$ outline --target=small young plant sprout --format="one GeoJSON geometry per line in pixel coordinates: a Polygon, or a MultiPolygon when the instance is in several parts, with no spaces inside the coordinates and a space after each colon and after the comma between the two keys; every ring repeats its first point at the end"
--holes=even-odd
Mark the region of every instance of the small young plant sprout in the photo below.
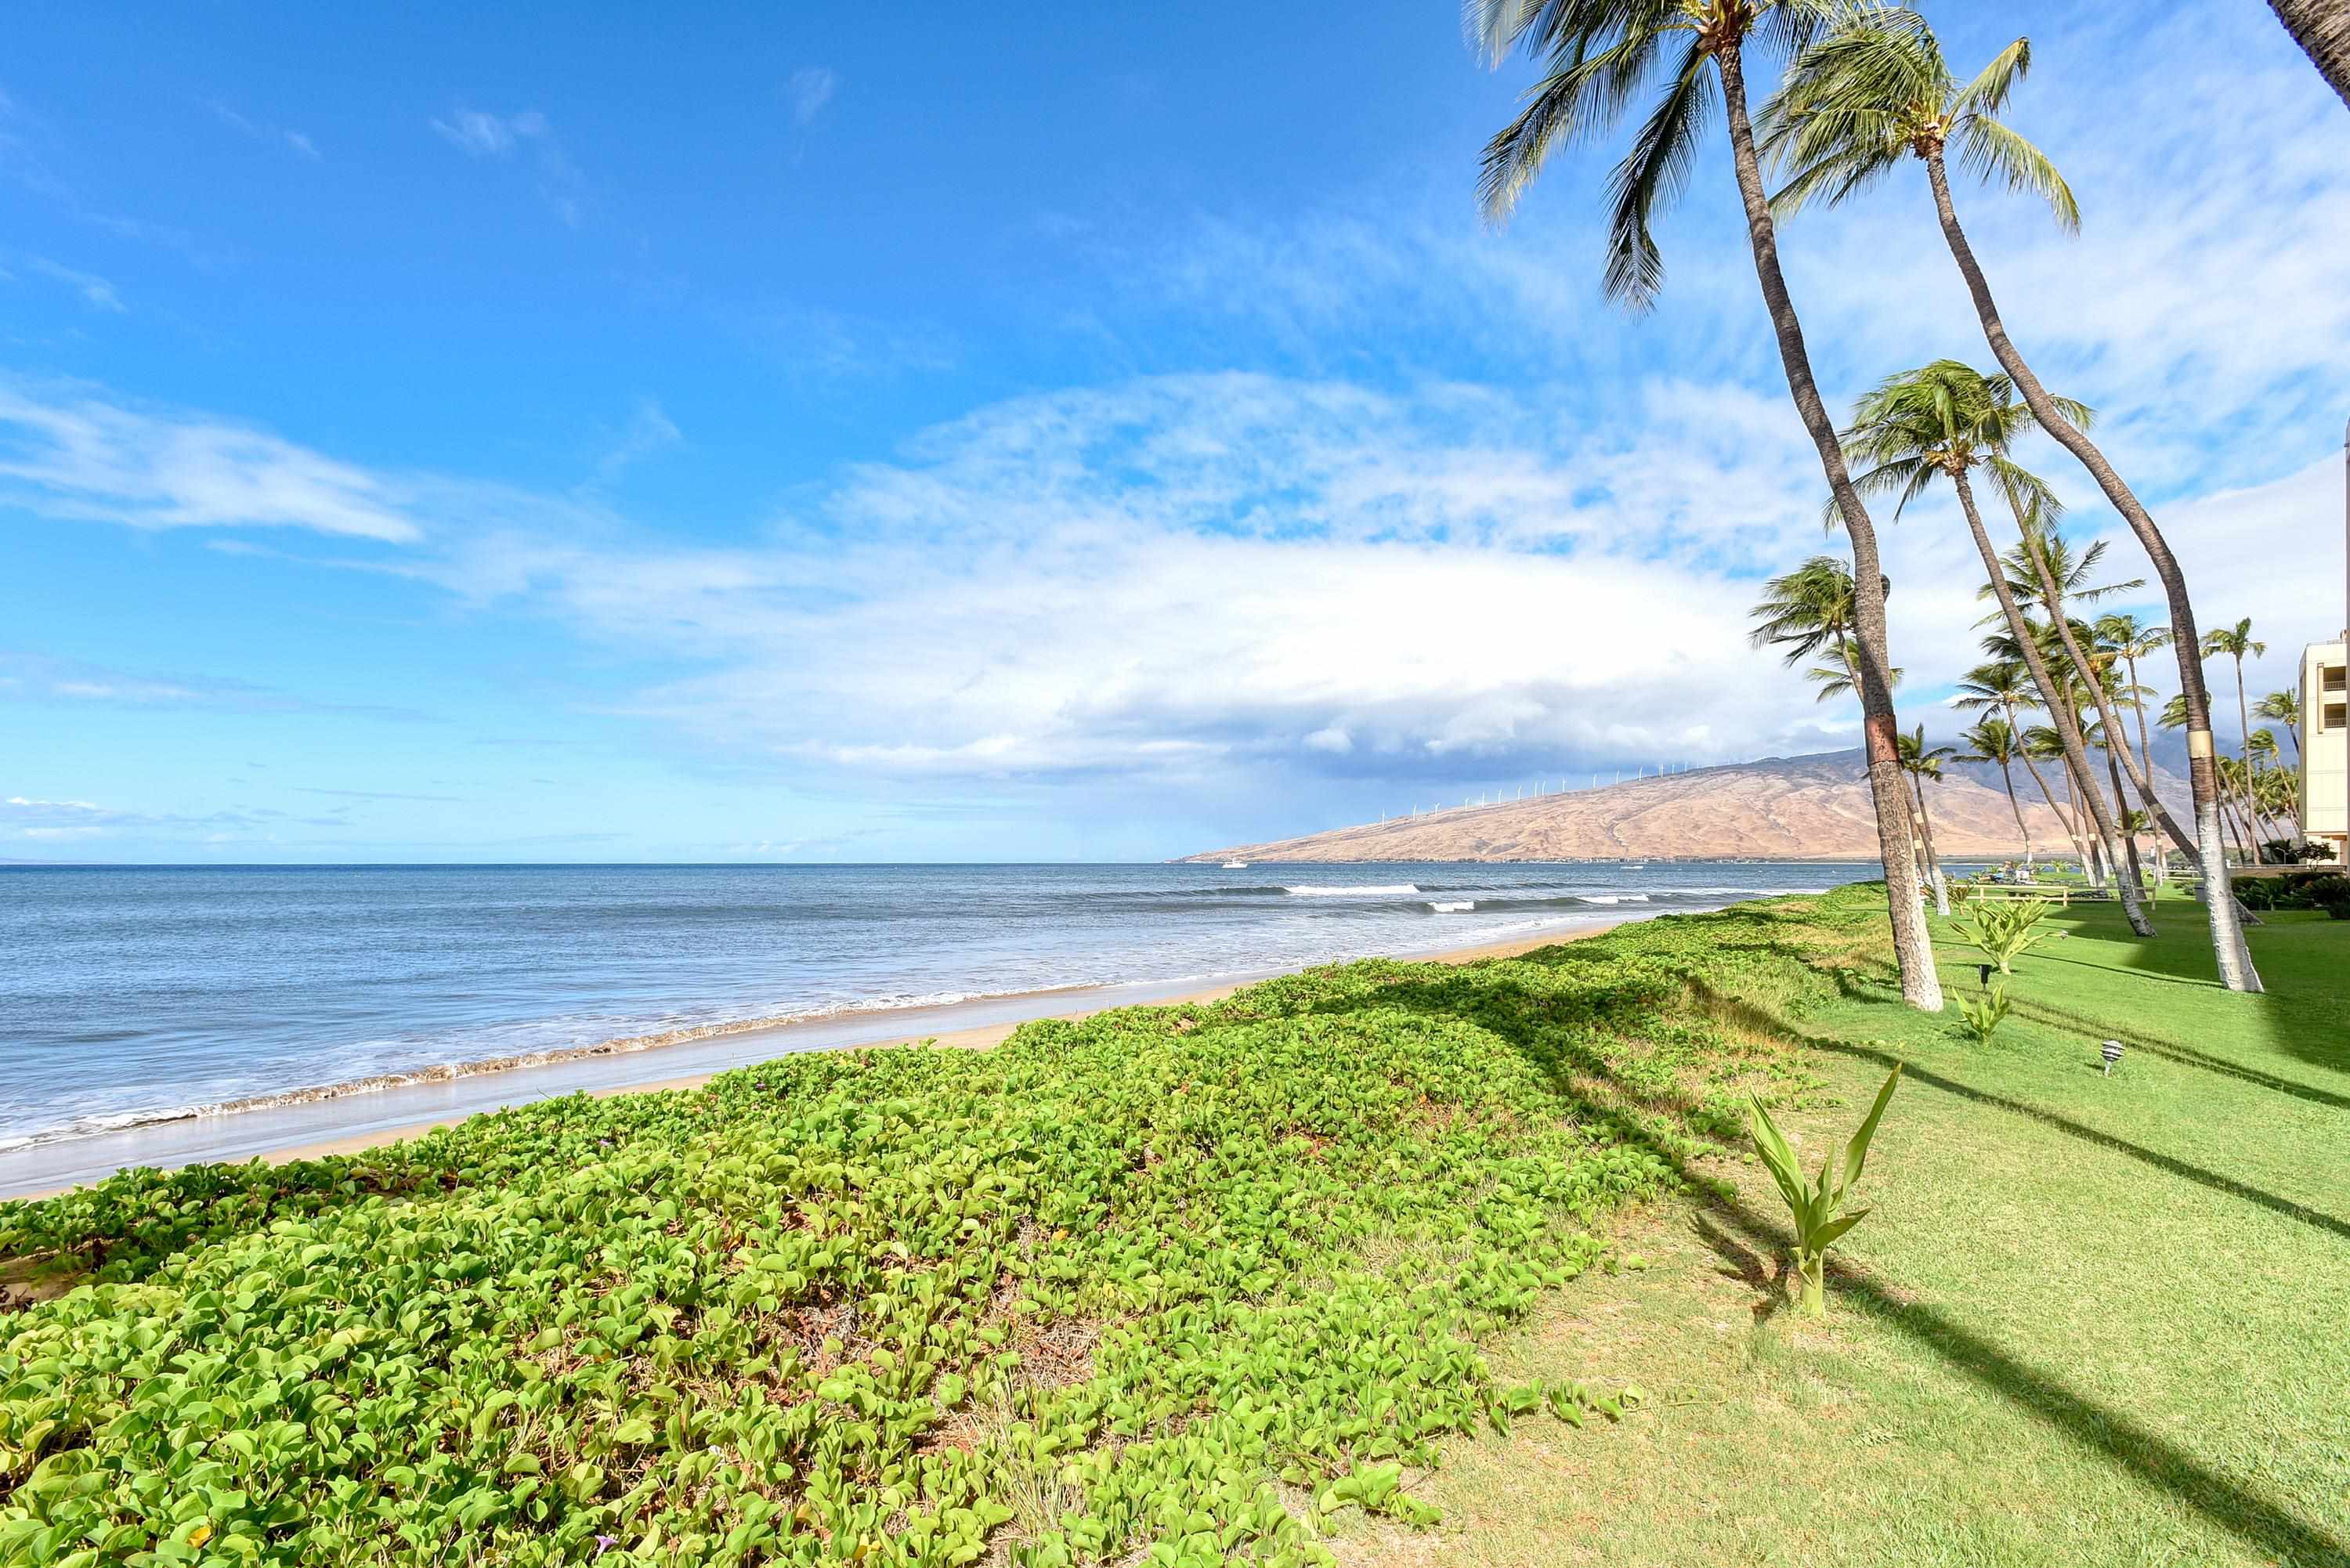
{"type": "Polygon", "coordinates": [[[1806,1187],[1794,1149],[1775,1124],[1759,1096],[1750,1094],[1750,1129],[1759,1153],[1789,1207],[1796,1240],[1795,1261],[1802,1278],[1801,1308],[1808,1316],[1825,1317],[1824,1262],[1827,1248],[1867,1215],[1867,1209],[1843,1213],[1843,1203],[1861,1175],[1868,1147],[1902,1073],[1898,1064],[1886,1079],[1867,1116],[1847,1145],[1825,1157],[1815,1182],[1806,1187]]]}
{"type": "Polygon", "coordinates": [[[2010,1012],[2010,1003],[2005,986],[1993,981],[1981,998],[1958,997],[1958,1007],[1964,1023],[1978,1044],[1988,1044],[1998,1026],[2010,1012]]]}

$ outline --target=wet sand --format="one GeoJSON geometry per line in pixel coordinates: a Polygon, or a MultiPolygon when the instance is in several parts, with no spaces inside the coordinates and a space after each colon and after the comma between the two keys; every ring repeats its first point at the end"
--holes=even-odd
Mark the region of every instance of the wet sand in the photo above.
{"type": "MultiPolygon", "coordinates": [[[[355,1153],[404,1140],[496,1110],[582,1091],[597,1096],[697,1087],[724,1071],[805,1050],[932,1044],[950,1048],[985,1048],[999,1044],[1022,1023],[1043,1018],[1080,1018],[1120,1006],[1212,1001],[1289,970],[1272,970],[1233,977],[1205,988],[1183,983],[1060,989],[931,1008],[853,1014],[775,1026],[721,1031],[643,1050],[593,1050],[504,1068],[152,1124],[0,1154],[0,1199],[44,1197],[101,1179],[120,1168],[265,1158],[275,1162],[355,1153]]],[[[1474,946],[1398,956],[1453,963],[1510,956],[1598,934],[1643,917],[1626,917],[1474,946]]]]}

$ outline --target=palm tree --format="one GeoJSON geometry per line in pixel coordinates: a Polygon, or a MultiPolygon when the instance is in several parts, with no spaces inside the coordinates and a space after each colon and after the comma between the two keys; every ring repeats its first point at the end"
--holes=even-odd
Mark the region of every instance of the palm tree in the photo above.
{"type": "Polygon", "coordinates": [[[2167,856],[2161,847],[2161,836],[2152,818],[2145,811],[2133,809],[2124,814],[2123,826],[2133,841],[2141,836],[2147,838],[2154,861],[2154,884],[2158,889],[2167,882],[2167,856]]]}
{"type": "Polygon", "coordinates": [[[1821,555],[1811,557],[1794,571],[1767,580],[1762,597],[1749,612],[1753,623],[1749,640],[1755,648],[1776,647],[1785,649],[1784,662],[1790,667],[1848,638],[1854,628],[1856,597],[1851,571],[1835,556],[1821,555]]]}
{"type": "MultiPolygon", "coordinates": [[[[2016,404],[2003,377],[1988,379],[1957,361],[1943,360],[1886,379],[1856,403],[1853,425],[1843,433],[1847,454],[1853,461],[1872,465],[1854,482],[1865,493],[1898,493],[1895,516],[1938,478],[1948,479],[1955,492],[2020,657],[2031,671],[2063,743],[2063,753],[2109,864],[2120,864],[2117,828],[2089,770],[2086,751],[2070,701],[2064,700],[2014,597],[1976,504],[1970,472],[1981,465],[2010,496],[2044,492],[2044,484],[2004,456],[2014,439],[2034,422],[2029,411],[2016,404]]],[[[2155,933],[2133,888],[2124,883],[2119,893],[2130,929],[2142,938],[2155,933]]]]}
{"type": "Polygon", "coordinates": [[[1909,775],[1918,815],[1919,836],[1929,880],[1934,891],[1938,913],[1947,918],[1950,913],[1947,882],[1935,846],[1923,786],[1926,778],[1940,779],[1943,762],[1956,755],[1955,749],[1948,746],[1926,747],[1921,722],[1912,732],[1898,737],[1901,769],[1909,775]]]}
{"type": "Polygon", "coordinates": [[[1913,876],[1907,799],[1898,766],[1879,548],[1873,525],[1856,493],[1813,373],[1800,321],[1783,276],[1751,121],[1744,75],[1749,41],[1791,52],[1809,39],[1823,12],[1816,0],[1465,0],[1464,14],[1472,41],[1494,65],[1516,48],[1545,59],[1547,71],[1515,119],[1492,138],[1483,152],[1480,192],[1484,211],[1494,222],[1507,217],[1558,145],[1605,134],[1652,79],[1662,88],[1612,176],[1605,290],[1637,309],[1653,305],[1664,274],[1650,220],[1682,191],[1708,120],[1717,79],[1754,265],[1789,389],[1846,524],[1856,585],[1854,611],[1865,746],[1904,1001],[1925,1012],[1941,1011],[1941,991],[1913,876]]]}
{"type": "Polygon", "coordinates": [[[2143,888],[2144,881],[2135,836],[2126,826],[2129,814],[2119,771],[2115,763],[2116,751],[2126,752],[2126,739],[2117,728],[2097,719],[2085,725],[2085,736],[2104,753],[2117,809],[2116,823],[2120,843],[2124,852],[2123,864],[2117,870],[2126,872],[2128,885],[2143,888]]]}
{"type": "MultiPolygon", "coordinates": [[[[2049,804],[2064,826],[2074,851],[2081,861],[2085,875],[2095,881],[2101,876],[2095,840],[2081,826],[2077,794],[2069,767],[2059,772],[2067,787],[2063,804],[2049,796],[2049,804]]],[[[2064,761],[2064,742],[2053,725],[2030,725],[2022,732],[2026,760],[2064,761]]]]}
{"type": "Polygon", "coordinates": [[[2301,752],[2299,726],[2302,712],[2297,695],[2290,691],[2280,691],[2268,695],[2251,710],[2257,715],[2274,722],[2281,722],[2285,725],[2298,762],[2301,752]]]}
{"type": "Polygon", "coordinates": [[[2286,30],[2345,103],[2350,108],[2350,10],[2336,0],[2270,0],[2271,7],[2286,30]]]}
{"type": "Polygon", "coordinates": [[[2021,714],[2025,710],[2042,706],[2021,660],[2002,659],[1975,667],[1958,683],[1953,705],[1961,710],[1997,709],[2004,717],[2015,739],[2017,754],[2051,810],[2078,850],[2078,838],[2072,821],[2059,805],[2037,767],[2035,753],[2028,743],[2021,714]]]}
{"type": "Polygon", "coordinates": [[[2144,773],[2150,784],[2154,768],[2145,711],[2145,699],[2152,691],[2140,683],[2137,660],[2167,647],[2171,639],[2168,628],[2147,624],[2131,613],[2111,613],[2098,618],[2095,630],[2124,660],[2130,684],[2144,773]]]}
{"type": "Polygon", "coordinates": [[[2239,809],[2253,819],[2255,852],[2251,858],[2257,863],[2258,824],[2253,804],[2253,784],[2260,771],[2250,746],[2251,732],[2242,669],[2246,656],[2256,658],[2265,654],[2266,644],[2251,637],[2251,620],[2245,617],[2233,627],[2216,629],[2203,636],[2200,655],[2206,659],[2223,654],[2232,657],[2239,695],[2241,747],[2244,767],[2235,774],[2239,809]]]}
{"type": "MultiPolygon", "coordinates": [[[[2072,620],[2064,607],[2067,595],[2091,600],[2143,586],[2141,579],[2100,587],[2090,584],[2106,546],[2101,540],[2075,558],[2055,524],[2060,506],[2044,487],[2026,496],[2011,485],[2008,498],[2014,510],[2021,541],[2009,562],[2022,576],[2026,591],[2037,591],[2046,610],[2050,629],[2102,722],[2121,733],[2108,672],[2083,644],[2095,641],[2092,629],[2072,620]]],[[[2173,819],[2154,786],[2150,762],[2143,771],[2125,744],[2118,753],[2139,793],[2142,805],[2191,858],[2196,856],[2189,835],[2173,819]]],[[[2116,752],[2107,752],[2108,771],[2115,774],[2116,803],[2126,805],[2115,763],[2116,752]]],[[[2090,417],[2085,408],[2078,421],[2085,426],[2090,417]]]]}
{"type": "Polygon", "coordinates": [[[2206,902],[2215,961],[2229,990],[2261,991],[2228,881],[2207,693],[2195,651],[2200,642],[2182,570],[2149,513],[2093,441],[2042,384],[2012,340],[1956,211],[1946,168],[1946,151],[1954,142],[1968,171],[2045,200],[2064,228],[2078,228],[2077,203],[2052,161],[1998,118],[2031,63],[2028,39],[2016,39],[1971,80],[1960,84],[1922,17],[1897,6],[1845,10],[1832,31],[1808,43],[1789,66],[1782,89],[1765,108],[1766,151],[1794,169],[1776,205],[1789,213],[1814,197],[1838,202],[1915,156],[1925,167],[1940,229],[1969,291],[1988,344],[2039,425],[2079,461],[2136,534],[2164,588],[2188,715],[2189,774],[2195,798],[2196,840],[2205,859],[2206,902]]]}
{"type": "Polygon", "coordinates": [[[2233,659],[2240,704],[2240,735],[2247,742],[2250,736],[2249,710],[2243,679],[2243,661],[2248,657],[2257,658],[2265,654],[2266,643],[2251,636],[2251,621],[2246,617],[2233,627],[2216,629],[2204,635],[2200,645],[2201,656],[2206,659],[2223,654],[2233,659]]]}
{"type": "Polygon", "coordinates": [[[1991,763],[2001,767],[2004,785],[2024,848],[2024,865],[2033,865],[2034,851],[2028,824],[2017,796],[2012,775],[2012,764],[2023,754],[2019,736],[2009,720],[1987,716],[1961,733],[1960,738],[1970,749],[1958,760],[1977,763],[1991,763]]]}

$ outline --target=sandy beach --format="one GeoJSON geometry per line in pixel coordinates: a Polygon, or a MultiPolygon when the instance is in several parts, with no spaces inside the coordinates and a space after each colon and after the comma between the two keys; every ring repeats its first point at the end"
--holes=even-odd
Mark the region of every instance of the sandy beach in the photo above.
{"type": "MultiPolygon", "coordinates": [[[[1204,987],[1123,986],[1039,992],[962,1007],[907,1010],[952,1026],[907,1032],[905,1017],[881,1015],[712,1033],[670,1044],[617,1053],[599,1050],[446,1079],[193,1117],[26,1148],[0,1158],[0,1199],[49,1197],[136,1165],[176,1166],[259,1158],[276,1162],[351,1154],[411,1138],[502,1108],[579,1091],[600,1096],[696,1087],[748,1062],[807,1049],[847,1049],[931,1044],[947,1048],[983,1049],[1001,1043],[1023,1023],[1045,1018],[1080,1018],[1120,1006],[1210,1002],[1292,969],[1247,973],[1204,987]],[[723,1047],[729,1059],[706,1070],[674,1072],[697,1047],[723,1047]],[[900,1026],[898,1032],[859,1036],[864,1030],[900,1026]],[[338,1120],[348,1129],[319,1136],[338,1120]],[[1055,1005],[1082,997],[1091,1005],[1055,1005]],[[984,1021],[956,1023],[973,1014],[989,1014],[984,1021]],[[743,1054],[754,1042],[766,1049],[743,1054]]],[[[1480,944],[1397,956],[1457,964],[1510,956],[1599,934],[1628,921],[1613,919],[1480,944]]]]}

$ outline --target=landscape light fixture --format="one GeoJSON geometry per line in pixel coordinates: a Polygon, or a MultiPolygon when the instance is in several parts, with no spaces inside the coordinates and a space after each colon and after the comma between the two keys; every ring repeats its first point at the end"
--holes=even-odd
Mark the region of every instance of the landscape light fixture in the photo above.
{"type": "Polygon", "coordinates": [[[2104,1065],[2103,1075],[2109,1077],[2115,1066],[2118,1064],[2124,1054],[2124,1046],[2119,1041],[2109,1039],[2103,1042],[2101,1052],[2104,1065]]]}

